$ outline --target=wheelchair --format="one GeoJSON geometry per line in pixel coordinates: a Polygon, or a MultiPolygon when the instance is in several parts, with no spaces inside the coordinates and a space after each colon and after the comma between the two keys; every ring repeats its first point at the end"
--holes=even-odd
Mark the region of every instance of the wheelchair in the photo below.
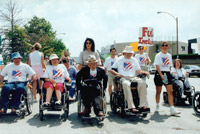
{"type": "Polygon", "coordinates": [[[45,82],[45,78],[40,78],[40,79],[42,82],[42,89],[40,91],[39,109],[39,113],[40,119],[42,122],[44,118],[44,112],[45,110],[50,111],[61,111],[63,110],[64,112],[63,117],[63,121],[66,121],[67,117],[68,119],[69,111],[69,86],[67,86],[67,80],[65,80],[64,85],[64,89],[62,93],[61,94],[61,99],[62,105],[57,106],[56,104],[55,106],[55,102],[57,101],[55,90],[54,91],[52,95],[52,97],[50,101],[50,106],[48,107],[43,106],[43,104],[46,100],[46,90],[43,86],[44,82],[45,82]]]}
{"type": "MultiPolygon", "coordinates": [[[[125,96],[124,96],[122,84],[121,77],[117,77],[119,76],[115,77],[114,81],[116,86],[116,91],[112,92],[110,98],[110,104],[111,110],[113,113],[117,113],[119,111],[120,116],[123,118],[127,115],[138,115],[144,117],[146,117],[149,112],[141,112],[137,114],[132,113],[129,109],[128,111],[128,105],[126,99],[125,101],[125,96]]],[[[138,83],[135,81],[131,81],[131,90],[133,98],[133,101],[136,108],[137,110],[139,107],[139,103],[140,101],[137,89],[138,83]]],[[[147,77],[146,76],[146,74],[140,74],[136,77],[143,78],[147,77]]]]}
{"type": "MultiPolygon", "coordinates": [[[[195,90],[194,86],[191,86],[192,89],[191,90],[187,88],[184,86],[184,90],[183,94],[186,96],[184,98],[180,97],[182,96],[181,94],[181,90],[179,86],[180,85],[178,85],[173,81],[175,80],[172,80],[173,92],[173,97],[174,105],[179,105],[181,103],[185,103],[183,102],[188,101],[189,104],[192,105],[192,97],[194,96],[195,90]]],[[[168,95],[166,91],[163,92],[163,97],[164,103],[168,103],[168,95]]],[[[180,79],[180,80],[184,81],[184,79],[180,79]]]]}
{"type": "MultiPolygon", "coordinates": [[[[100,88],[100,96],[98,96],[98,98],[100,101],[100,107],[104,115],[105,116],[98,117],[100,116],[90,116],[88,117],[82,116],[78,114],[78,117],[81,118],[82,122],[86,120],[97,120],[99,122],[104,120],[105,118],[106,112],[107,114],[107,110],[106,97],[104,91],[103,85],[103,81],[101,81],[94,79],[89,79],[81,81],[81,84],[84,86],[89,86],[91,84],[96,84],[94,85],[100,88]]],[[[85,109],[82,98],[81,99],[81,95],[80,90],[77,90],[78,99],[77,103],[77,107],[78,113],[83,111],[85,109]]],[[[93,111],[95,110],[90,110],[93,111]]]]}
{"type": "Polygon", "coordinates": [[[195,92],[195,93],[192,99],[192,103],[193,109],[196,115],[200,116],[200,91],[199,91],[195,92]]]}
{"type": "MultiPolygon", "coordinates": [[[[26,88],[25,92],[24,89],[20,98],[20,102],[21,102],[19,106],[16,110],[20,112],[15,113],[21,118],[23,118],[27,115],[30,115],[32,113],[33,103],[33,96],[32,87],[29,81],[24,81],[26,82],[13,82],[9,83],[12,84],[25,83],[26,87],[26,88]]],[[[9,102],[8,109],[11,109],[11,104],[13,100],[12,99],[12,95],[13,97],[16,91],[16,88],[15,87],[11,90],[9,98],[9,102]]],[[[0,88],[0,103],[1,101],[2,96],[1,98],[1,96],[2,88],[0,88]]],[[[3,84],[10,84],[6,81],[8,80],[4,80],[3,84]]],[[[9,113],[1,113],[1,115],[7,115],[11,113],[9,113]]],[[[1,107],[1,102],[0,104],[0,109],[1,107]]]]}

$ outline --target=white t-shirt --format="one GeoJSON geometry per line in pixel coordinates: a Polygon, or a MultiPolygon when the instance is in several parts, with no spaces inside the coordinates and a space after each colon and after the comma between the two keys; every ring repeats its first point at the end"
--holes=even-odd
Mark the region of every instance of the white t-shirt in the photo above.
{"type": "Polygon", "coordinates": [[[116,55],[114,59],[111,57],[106,58],[104,66],[108,71],[112,68],[111,67],[117,59],[116,55]]]}
{"type": "Polygon", "coordinates": [[[171,70],[171,72],[172,72],[174,77],[176,78],[174,79],[178,79],[180,77],[185,77],[186,75],[186,70],[183,68],[179,69],[175,69],[174,66],[171,70]]]}
{"type": "Polygon", "coordinates": [[[136,71],[141,69],[140,68],[138,61],[133,57],[129,58],[131,59],[126,59],[123,57],[119,57],[121,58],[118,58],[116,62],[113,64],[112,68],[116,68],[118,69],[118,73],[124,76],[136,76],[136,71]]]}
{"type": "Polygon", "coordinates": [[[159,65],[159,67],[161,71],[165,71],[170,72],[170,67],[172,67],[172,58],[171,54],[168,53],[164,54],[162,52],[158,52],[160,53],[156,54],[155,58],[154,65],[159,65]]]}
{"type": "Polygon", "coordinates": [[[65,79],[65,77],[69,77],[68,71],[67,71],[66,67],[62,64],[58,64],[57,66],[49,65],[48,65],[47,69],[46,69],[44,74],[43,77],[46,78],[53,79],[57,82],[55,83],[63,83],[65,79]]]}
{"type": "Polygon", "coordinates": [[[79,56],[79,62],[78,63],[83,65],[87,65],[87,63],[86,62],[89,55],[94,55],[98,61],[97,64],[100,65],[101,65],[101,62],[98,52],[94,51],[96,52],[89,52],[86,50],[85,50],[81,52],[79,56]]]}
{"type": "Polygon", "coordinates": [[[33,69],[29,66],[28,65],[21,62],[19,65],[15,65],[14,63],[11,63],[5,66],[5,67],[1,73],[1,75],[5,77],[6,75],[8,78],[8,83],[11,82],[23,82],[27,80],[27,73],[30,76],[34,75],[35,73],[33,69]]]}
{"type": "Polygon", "coordinates": [[[138,61],[140,66],[145,66],[146,59],[149,59],[149,61],[151,61],[150,58],[148,57],[146,53],[141,54],[139,53],[135,55],[135,57],[138,61]]]}
{"type": "Polygon", "coordinates": [[[35,51],[30,53],[30,56],[31,66],[41,65],[41,57],[42,53],[37,50],[35,50],[35,51]]]}
{"type": "Polygon", "coordinates": [[[97,72],[96,68],[95,70],[91,70],[90,68],[90,74],[92,77],[96,77],[97,73],[97,72]]]}

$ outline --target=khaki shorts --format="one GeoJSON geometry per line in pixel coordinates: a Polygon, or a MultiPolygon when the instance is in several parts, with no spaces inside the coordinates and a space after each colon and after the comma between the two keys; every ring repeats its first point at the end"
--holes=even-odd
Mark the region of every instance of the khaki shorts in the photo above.
{"type": "Polygon", "coordinates": [[[109,71],[107,72],[108,78],[108,83],[109,85],[113,85],[114,79],[116,76],[111,73],[109,71]]]}
{"type": "Polygon", "coordinates": [[[146,66],[140,66],[142,71],[148,71],[148,67],[146,66]]]}

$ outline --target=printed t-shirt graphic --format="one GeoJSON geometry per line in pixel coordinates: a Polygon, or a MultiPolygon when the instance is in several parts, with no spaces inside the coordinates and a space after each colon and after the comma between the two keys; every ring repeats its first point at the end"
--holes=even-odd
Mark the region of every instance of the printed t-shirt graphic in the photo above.
{"type": "Polygon", "coordinates": [[[53,79],[57,80],[55,79],[61,79],[62,75],[62,70],[58,69],[59,70],[53,70],[53,79]]]}
{"type": "Polygon", "coordinates": [[[171,63],[170,62],[168,57],[164,58],[166,57],[162,57],[162,66],[165,67],[169,67],[167,66],[171,63]]]}
{"type": "Polygon", "coordinates": [[[140,59],[140,63],[143,64],[145,63],[146,59],[145,57],[139,57],[140,59]]]}
{"type": "Polygon", "coordinates": [[[124,62],[124,71],[130,71],[133,67],[132,63],[130,62],[124,62]]]}
{"type": "Polygon", "coordinates": [[[111,66],[115,63],[112,61],[111,64],[111,66]]]}
{"type": "Polygon", "coordinates": [[[19,69],[18,71],[14,70],[13,69],[12,74],[13,79],[19,79],[21,76],[22,73],[19,69]]]}

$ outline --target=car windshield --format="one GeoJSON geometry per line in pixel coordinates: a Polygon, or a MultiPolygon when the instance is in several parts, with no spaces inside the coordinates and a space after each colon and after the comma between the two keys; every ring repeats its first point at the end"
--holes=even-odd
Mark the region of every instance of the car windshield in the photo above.
{"type": "Polygon", "coordinates": [[[197,66],[191,66],[192,69],[199,69],[199,67],[197,66]]]}

